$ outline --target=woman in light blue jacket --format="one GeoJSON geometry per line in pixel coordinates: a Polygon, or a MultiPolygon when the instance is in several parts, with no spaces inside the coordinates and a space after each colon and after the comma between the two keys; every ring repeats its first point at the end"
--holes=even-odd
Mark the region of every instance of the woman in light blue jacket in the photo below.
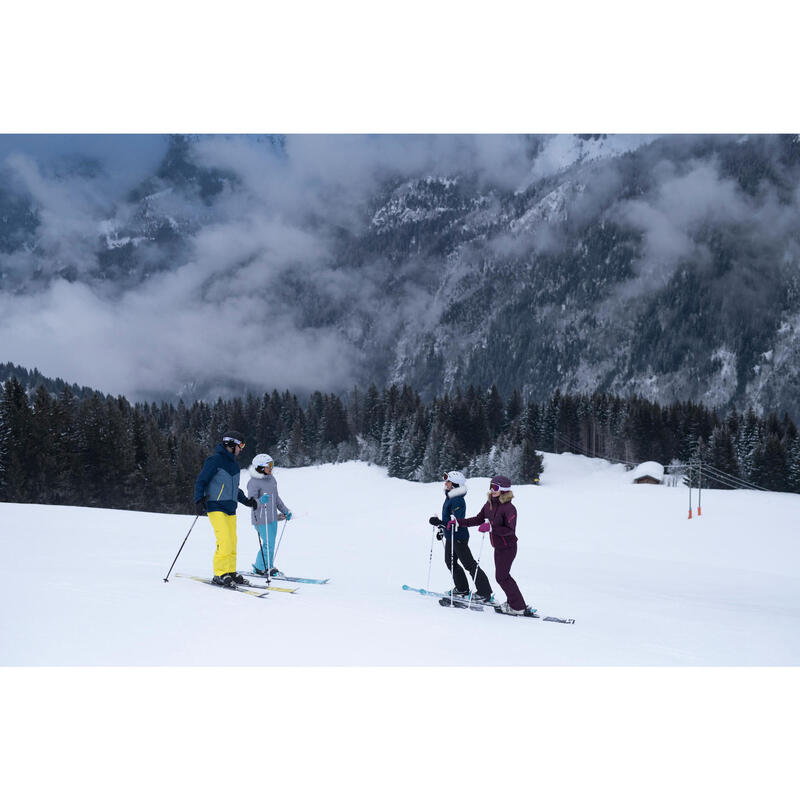
{"type": "Polygon", "coordinates": [[[264,453],[255,455],[248,470],[251,477],[247,485],[247,496],[258,501],[252,512],[252,523],[256,529],[262,544],[253,565],[254,572],[261,575],[269,574],[273,576],[283,574],[274,566],[274,550],[279,516],[278,511],[283,515],[279,518],[291,519],[291,513],[281,499],[278,493],[277,481],[272,473],[274,461],[269,455],[264,453]]]}

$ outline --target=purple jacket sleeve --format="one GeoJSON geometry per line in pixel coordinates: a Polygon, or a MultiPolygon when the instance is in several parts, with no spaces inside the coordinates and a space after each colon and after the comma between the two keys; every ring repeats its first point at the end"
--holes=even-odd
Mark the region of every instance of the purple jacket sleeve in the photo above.
{"type": "Polygon", "coordinates": [[[476,526],[482,524],[488,512],[488,503],[485,503],[478,515],[470,518],[457,519],[459,526],[470,527],[476,526]]]}

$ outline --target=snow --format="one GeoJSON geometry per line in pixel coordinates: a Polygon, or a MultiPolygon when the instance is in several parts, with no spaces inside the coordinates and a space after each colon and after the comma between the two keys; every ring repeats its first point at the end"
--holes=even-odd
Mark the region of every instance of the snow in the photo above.
{"type": "MultiPolygon", "coordinates": [[[[545,613],[576,618],[577,624],[569,626],[442,609],[433,600],[400,590],[401,584],[426,587],[432,536],[426,518],[441,511],[442,487],[388,478],[382,468],[359,463],[276,470],[282,498],[297,515],[286,527],[277,565],[289,573],[331,579],[328,585],[301,585],[295,595],[274,594],[263,601],[175,577],[162,581],[191,524],[193,517],[84,508],[0,504],[3,552],[7,563],[54,569],[31,584],[26,569],[12,569],[0,589],[3,605],[15,609],[2,620],[2,665],[477,665],[796,665],[800,663],[800,545],[796,531],[800,495],[738,491],[704,491],[702,517],[687,520],[688,497],[683,487],[630,485],[630,472],[596,458],[546,454],[541,486],[514,487],[519,517],[519,552],[512,571],[527,601],[545,613]],[[266,624],[269,638],[251,635],[266,624]]],[[[207,519],[199,519],[174,567],[177,572],[209,577],[214,538],[207,519]]],[[[239,506],[239,569],[248,568],[258,543],[245,507],[239,506]]],[[[434,542],[430,589],[443,590],[450,585],[439,542],[434,542]]],[[[485,497],[487,478],[469,478],[468,513],[477,512],[485,497]]],[[[491,550],[487,539],[480,557],[492,580],[491,550]]],[[[470,542],[475,556],[481,549],[481,535],[474,531],[470,542]]],[[[498,599],[506,598],[493,580],[498,599]]]]}
{"type": "Polygon", "coordinates": [[[550,136],[533,164],[528,181],[519,186],[518,191],[524,191],[532,182],[563,172],[577,163],[586,163],[606,158],[613,158],[637,149],[654,140],[656,136],[640,134],[618,134],[589,140],[572,135],[560,135],[550,136]]]}
{"type": "MultiPolygon", "coordinates": [[[[546,454],[541,486],[515,486],[520,545],[513,571],[528,601],[547,613],[576,617],[574,626],[440,608],[436,601],[400,590],[402,583],[426,586],[431,539],[427,518],[441,509],[442,487],[390,479],[382,468],[356,463],[276,470],[282,497],[297,516],[287,525],[277,562],[285,571],[332,580],[262,600],[165,575],[191,524],[193,517],[66,507],[0,504],[0,531],[6,574],[1,586],[0,663],[4,666],[118,666],[117,670],[5,670],[3,705],[7,724],[5,785],[24,787],[26,796],[44,797],[73,784],[84,797],[219,796],[237,785],[254,788],[265,769],[271,794],[311,799],[346,785],[349,798],[422,798],[496,793],[570,797],[595,796],[598,785],[613,785],[615,798],[673,798],[692,784],[701,796],[784,797],[793,763],[792,736],[780,726],[800,711],[794,670],[664,670],[670,666],[759,665],[796,666],[800,660],[800,547],[796,530],[800,496],[743,491],[704,491],[702,517],[687,520],[684,489],[631,484],[624,468],[580,456],[546,454]],[[571,665],[620,666],[618,670],[558,670],[571,665]],[[157,665],[213,667],[208,669],[132,670],[157,665]],[[219,760],[222,741],[232,758],[219,760]],[[473,669],[430,669],[471,664],[473,669]]],[[[201,518],[187,540],[174,571],[209,576],[213,543],[209,522],[201,518]]],[[[245,568],[255,554],[256,539],[243,506],[239,514],[239,567],[245,568]]],[[[449,586],[439,544],[435,542],[431,589],[449,586]]],[[[468,512],[477,512],[489,481],[469,478],[468,512]]],[[[481,535],[470,540],[477,556],[481,535]]],[[[487,541],[481,563],[491,560],[487,541]]]]}

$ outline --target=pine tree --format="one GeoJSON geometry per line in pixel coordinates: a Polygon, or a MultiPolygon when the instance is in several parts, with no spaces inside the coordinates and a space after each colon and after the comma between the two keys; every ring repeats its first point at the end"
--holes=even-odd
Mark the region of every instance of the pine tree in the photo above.
{"type": "Polygon", "coordinates": [[[522,398],[519,390],[515,388],[512,393],[505,410],[505,427],[512,425],[522,412],[523,406],[522,398]]]}
{"type": "Polygon", "coordinates": [[[32,480],[36,477],[33,473],[32,455],[27,445],[27,439],[32,425],[32,414],[25,391],[19,381],[15,377],[5,382],[0,403],[0,500],[11,502],[30,502],[34,500],[32,489],[32,480]]]}
{"type": "Polygon", "coordinates": [[[455,437],[451,432],[447,432],[443,439],[438,459],[438,474],[437,479],[447,471],[463,468],[461,453],[459,451],[455,437]]]}
{"type": "Polygon", "coordinates": [[[304,414],[299,408],[292,426],[290,438],[288,444],[288,452],[287,465],[292,466],[305,466],[307,462],[306,447],[304,436],[304,414]]]}
{"type": "MultiPolygon", "coordinates": [[[[714,429],[709,444],[707,457],[711,466],[720,471],[737,478],[739,467],[734,447],[733,440],[726,425],[714,429]]],[[[713,488],[728,488],[728,482],[721,481],[709,475],[708,481],[703,483],[713,488]]]]}
{"type": "Polygon", "coordinates": [[[503,429],[510,425],[513,420],[511,418],[507,418],[504,412],[503,403],[496,385],[492,384],[487,396],[486,401],[485,419],[490,437],[493,439],[499,435],[503,429]]]}
{"type": "Polygon", "coordinates": [[[739,469],[739,474],[747,480],[754,481],[754,461],[756,451],[762,438],[761,424],[751,407],[738,428],[738,435],[735,441],[735,447],[739,469]]]}
{"type": "Polygon", "coordinates": [[[160,431],[155,420],[151,417],[148,421],[144,446],[145,452],[145,460],[142,466],[144,495],[141,499],[144,508],[165,510],[175,503],[172,465],[170,452],[167,439],[160,431]]]}
{"type": "Polygon", "coordinates": [[[35,493],[37,502],[48,504],[54,503],[57,493],[50,480],[55,478],[62,467],[58,460],[58,455],[53,445],[55,418],[55,403],[43,384],[39,384],[34,394],[29,439],[29,447],[31,451],[31,463],[32,473],[37,476],[37,488],[35,493]]]}
{"type": "Polygon", "coordinates": [[[753,481],[765,489],[776,491],[785,491],[789,488],[787,480],[787,454],[781,441],[776,433],[768,435],[765,442],[756,449],[753,461],[753,481]]]}
{"type": "Polygon", "coordinates": [[[531,439],[525,438],[522,443],[521,448],[521,454],[519,471],[520,473],[520,482],[525,483],[537,483],[541,474],[543,466],[543,460],[541,455],[537,453],[531,439]]]}
{"type": "Polygon", "coordinates": [[[401,444],[400,455],[400,476],[408,480],[422,480],[422,465],[427,437],[425,416],[422,407],[418,406],[414,416],[414,420],[410,427],[401,444]]]}
{"type": "Polygon", "coordinates": [[[786,444],[787,458],[787,490],[794,492],[800,492],[800,435],[795,435],[790,437],[786,444]]]}
{"type": "Polygon", "coordinates": [[[443,467],[441,461],[441,455],[444,444],[445,433],[441,425],[438,420],[434,419],[429,432],[422,460],[421,469],[421,479],[426,482],[430,482],[439,480],[445,470],[454,468],[450,466],[443,467]]]}

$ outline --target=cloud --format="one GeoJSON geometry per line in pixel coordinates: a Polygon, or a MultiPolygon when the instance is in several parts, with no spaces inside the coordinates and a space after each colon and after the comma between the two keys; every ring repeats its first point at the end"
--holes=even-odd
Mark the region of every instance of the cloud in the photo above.
{"type": "Polygon", "coordinates": [[[10,156],[17,155],[26,156],[36,162],[44,172],[54,177],[63,176],[81,164],[93,167],[91,180],[106,197],[120,196],[153,173],[166,152],[168,139],[162,135],[83,134],[39,135],[2,134],[0,138],[0,166],[10,156]]]}
{"type": "MultiPolygon", "coordinates": [[[[441,311],[443,259],[359,252],[351,257],[342,243],[363,234],[375,210],[376,197],[415,176],[467,176],[484,195],[489,222],[502,211],[498,196],[529,186],[531,181],[573,166],[568,188],[534,199],[529,225],[479,241],[459,253],[464,271],[487,254],[515,260],[565,246],[573,229],[602,217],[641,233],[642,248],[633,279],[618,290],[613,299],[642,297],[668,281],[682,260],[706,258],[701,232],[707,224],[741,225],[755,243],[792,248],[800,203],[779,201],[773,190],[748,196],[712,157],[688,160],[667,146],[636,152],[647,186],[637,198],[617,201],[630,178],[620,160],[599,158],[603,151],[628,152],[646,137],[577,140],[573,137],[471,136],[296,136],[273,139],[251,136],[203,136],[189,146],[194,163],[233,178],[207,204],[191,190],[163,183],[163,192],[146,200],[146,220],[172,219],[181,227],[186,243],[163,268],[166,251],[153,241],[135,246],[129,279],[105,281],[97,263],[98,241],[142,224],[143,206],[111,191],[96,175],[53,172],[31,153],[6,156],[5,168],[38,209],[35,251],[0,254],[0,273],[33,275],[39,269],[47,279],[10,291],[0,285],[0,357],[49,374],[137,399],[177,390],[186,383],[238,387],[244,382],[258,389],[341,390],[361,380],[371,362],[386,361],[404,330],[435,325],[441,311]],[[46,276],[61,275],[66,264],[73,265],[72,282],[46,276]]],[[[116,150],[99,174],[108,174],[121,155],[116,150]]]]}
{"type": "Polygon", "coordinates": [[[175,274],[155,277],[143,286],[112,301],[83,284],[56,280],[41,294],[18,297],[0,293],[0,339],[14,345],[7,349],[17,363],[34,365],[47,374],[133,398],[153,397],[198,380],[223,386],[239,382],[255,386],[288,387],[304,392],[324,386],[341,386],[341,376],[349,374],[356,353],[342,341],[321,330],[298,330],[293,323],[291,309],[269,306],[249,294],[235,302],[207,299],[189,304],[185,303],[185,284],[175,274]]]}
{"type": "MultiPolygon", "coordinates": [[[[401,174],[468,170],[477,163],[484,181],[508,180],[510,163],[524,154],[519,143],[487,142],[457,136],[449,145],[437,137],[288,137],[284,151],[256,137],[206,137],[194,145],[199,163],[235,176],[234,184],[216,198],[210,212],[189,195],[170,190],[148,200],[149,213],[197,221],[184,260],[125,289],[96,277],[98,236],[133,223],[139,208],[117,198],[112,207],[92,180],[73,175],[52,178],[29,156],[11,155],[6,162],[38,209],[37,262],[54,275],[73,263],[80,274],[71,282],[58,278],[29,294],[0,293],[0,330],[5,358],[66,379],[139,399],[179,388],[186,383],[288,388],[299,391],[345,389],[359,378],[366,358],[434,300],[424,286],[430,266],[410,259],[392,271],[377,257],[355,266],[333,262],[334,241],[341,227],[359,233],[370,217],[363,210],[384,179],[401,174]],[[393,294],[387,293],[387,280],[393,281],[393,294]]],[[[140,245],[135,252],[141,259],[153,245],[140,245]]],[[[32,260],[17,266],[33,270],[32,260]]],[[[4,257],[5,271],[13,261],[4,257]]]]}
{"type": "Polygon", "coordinates": [[[14,153],[6,158],[7,180],[17,185],[30,199],[36,208],[39,222],[36,232],[36,266],[39,270],[54,271],[71,268],[80,272],[96,267],[96,250],[98,230],[98,220],[102,213],[103,202],[93,190],[90,182],[78,179],[64,180],[55,180],[44,175],[38,164],[28,156],[14,153]]]}
{"type": "Polygon", "coordinates": [[[755,195],[746,193],[737,181],[723,174],[715,155],[705,159],[693,159],[683,164],[664,159],[652,167],[653,186],[644,197],[617,203],[608,215],[613,219],[642,233],[642,253],[633,264],[635,277],[621,288],[622,297],[629,298],[644,295],[667,285],[680,264],[689,264],[701,270],[712,260],[706,234],[710,229],[734,231],[740,243],[751,243],[756,247],[771,248],[780,244],[789,245],[787,238],[800,222],[800,207],[796,195],[792,203],[780,202],[774,189],[765,183],[755,195]]]}

